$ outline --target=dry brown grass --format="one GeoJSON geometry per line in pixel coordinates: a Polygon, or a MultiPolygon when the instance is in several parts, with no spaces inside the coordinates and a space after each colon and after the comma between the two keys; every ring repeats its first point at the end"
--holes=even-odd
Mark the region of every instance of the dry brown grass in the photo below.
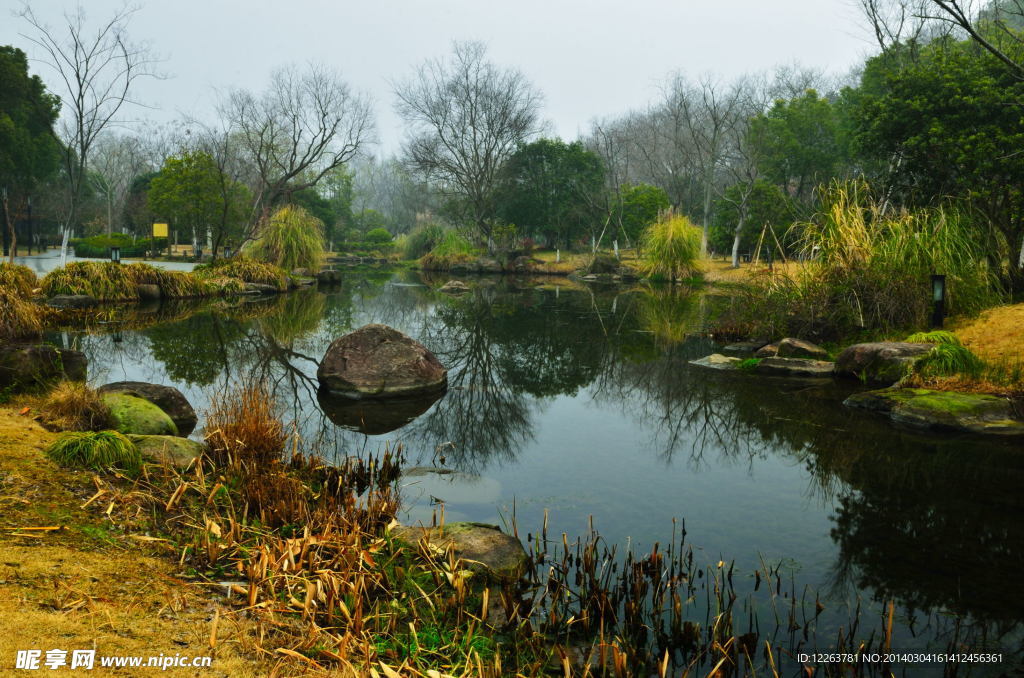
{"type": "Polygon", "coordinates": [[[12,342],[37,338],[42,331],[47,314],[47,310],[24,297],[13,287],[0,286],[0,340],[12,342]]]}
{"type": "MultiPolygon", "coordinates": [[[[143,656],[213,656],[212,668],[199,670],[211,678],[267,676],[276,658],[258,656],[254,650],[255,623],[233,612],[234,606],[217,590],[185,583],[171,554],[163,542],[138,540],[122,533],[116,519],[103,513],[107,503],[98,501],[88,508],[81,507],[97,490],[92,474],[65,470],[46,459],[42,452],[57,437],[14,409],[0,408],[0,575],[0,614],[7,632],[0,635],[0,673],[12,673],[16,651],[26,649],[95,649],[98,656],[120,655],[143,656]],[[211,634],[214,616],[218,619],[216,634],[211,634]],[[60,527],[56,530],[30,529],[41,527],[60,527]],[[211,635],[215,635],[215,647],[211,649],[211,635]]],[[[200,675],[196,669],[173,668],[166,671],[144,669],[164,675],[180,677],[200,675]]],[[[98,676],[131,675],[124,669],[97,668],[87,673],[98,676]]],[[[75,675],[79,672],[42,670],[52,675],[75,675]]],[[[298,666],[282,675],[300,673],[298,666]]]]}
{"type": "Polygon", "coordinates": [[[66,381],[60,383],[38,403],[39,421],[51,431],[97,431],[112,428],[112,416],[109,408],[94,389],[81,382],[66,381]]]}
{"type": "Polygon", "coordinates": [[[1019,363],[1024,361],[1024,303],[999,306],[984,311],[975,318],[958,320],[954,322],[952,330],[966,347],[983,359],[994,362],[1019,363]]]}
{"type": "Polygon", "coordinates": [[[266,467],[282,460],[287,437],[284,426],[274,411],[273,401],[261,385],[246,385],[237,392],[214,399],[211,409],[207,414],[206,439],[211,460],[218,466],[266,467]]]}

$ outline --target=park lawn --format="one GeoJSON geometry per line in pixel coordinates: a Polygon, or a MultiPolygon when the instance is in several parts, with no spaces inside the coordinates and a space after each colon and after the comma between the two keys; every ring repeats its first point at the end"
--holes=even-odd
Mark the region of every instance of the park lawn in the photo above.
{"type": "Polygon", "coordinates": [[[715,258],[713,259],[705,259],[702,263],[705,281],[713,283],[727,283],[738,284],[750,282],[753,278],[771,275],[794,275],[806,265],[801,262],[794,261],[784,262],[775,262],[770,269],[764,262],[754,263],[741,263],[740,268],[733,268],[730,259],[715,258]]]}
{"type": "Polygon", "coordinates": [[[974,318],[953,320],[952,329],[965,346],[987,361],[1011,364],[1019,364],[1024,362],[1024,303],[993,307],[986,310],[974,318]]]}

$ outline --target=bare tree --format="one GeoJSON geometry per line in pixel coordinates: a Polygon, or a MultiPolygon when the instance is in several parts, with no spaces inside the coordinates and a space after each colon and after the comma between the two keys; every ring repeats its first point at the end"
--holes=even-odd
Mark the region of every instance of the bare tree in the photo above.
{"type": "Polygon", "coordinates": [[[419,68],[415,76],[396,85],[397,112],[412,128],[405,148],[410,162],[423,175],[439,184],[441,190],[464,199],[471,219],[481,237],[491,243],[493,205],[492,196],[498,170],[506,159],[522,144],[540,131],[539,109],[543,98],[521,72],[513,69],[502,69],[486,60],[486,47],[480,42],[454,43],[453,53],[449,59],[428,61],[419,68]]]}
{"type": "Polygon", "coordinates": [[[57,73],[62,104],[62,114],[58,133],[64,148],[64,165],[69,191],[62,227],[61,262],[66,262],[67,243],[77,223],[91,152],[102,132],[116,122],[115,118],[126,103],[135,103],[130,98],[133,86],[139,78],[157,75],[153,70],[155,61],[147,47],[130,43],[125,29],[137,8],[125,6],[91,32],[81,5],[74,13],[64,15],[66,36],[48,27],[37,16],[27,2],[18,14],[34,28],[34,34],[24,36],[43,50],[45,63],[57,73]]]}
{"type": "Polygon", "coordinates": [[[125,201],[134,178],[140,174],[155,167],[149,163],[139,138],[130,136],[107,133],[97,139],[93,152],[93,160],[88,174],[89,182],[95,191],[103,197],[107,214],[105,231],[110,234],[120,225],[125,201]]]}
{"type": "Polygon", "coordinates": [[[677,73],[663,90],[662,114],[671,121],[671,132],[676,145],[687,149],[699,171],[701,187],[702,253],[707,253],[707,230],[711,220],[713,201],[717,188],[718,177],[724,160],[724,151],[730,131],[739,123],[745,120],[746,111],[742,105],[743,101],[739,84],[727,85],[707,75],[693,86],[681,75],[677,73]]]}
{"type": "Polygon", "coordinates": [[[274,72],[267,90],[259,96],[246,90],[235,90],[229,94],[221,112],[231,129],[237,131],[256,170],[258,178],[255,194],[256,207],[264,213],[282,200],[287,201],[293,193],[314,186],[326,175],[354,157],[362,147],[373,140],[375,129],[370,100],[350,88],[337,73],[321,66],[311,65],[303,73],[292,65],[274,72]]]}

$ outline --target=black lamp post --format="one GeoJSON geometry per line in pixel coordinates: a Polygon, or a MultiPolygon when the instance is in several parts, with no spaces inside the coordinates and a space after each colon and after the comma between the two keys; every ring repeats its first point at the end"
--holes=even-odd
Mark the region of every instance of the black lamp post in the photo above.
{"type": "Polygon", "coordinates": [[[121,254],[120,247],[110,247],[110,261],[116,264],[121,264],[121,254]]]}
{"type": "Polygon", "coordinates": [[[932,284],[932,295],[933,305],[932,328],[942,328],[945,314],[946,288],[946,276],[941,274],[934,274],[931,276],[932,284]]]}

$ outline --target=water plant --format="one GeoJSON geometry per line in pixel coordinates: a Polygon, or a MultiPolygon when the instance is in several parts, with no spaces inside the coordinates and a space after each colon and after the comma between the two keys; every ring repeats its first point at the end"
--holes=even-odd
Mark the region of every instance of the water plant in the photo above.
{"type": "Polygon", "coordinates": [[[701,230],[692,224],[687,217],[669,212],[645,230],[641,239],[643,255],[640,268],[648,275],[654,278],[662,277],[672,281],[682,278],[696,277],[700,272],[701,244],[701,230]]]}
{"type": "Polygon", "coordinates": [[[72,431],[98,431],[112,427],[112,418],[110,409],[96,391],[83,382],[65,381],[56,385],[45,397],[39,407],[40,419],[45,426],[53,430],[72,431]]]}
{"type": "Polygon", "coordinates": [[[300,268],[315,272],[320,270],[325,256],[324,226],[322,221],[315,217],[299,206],[287,205],[274,212],[258,230],[257,237],[246,246],[245,253],[254,258],[280,267],[288,271],[300,268]]]}
{"type": "Polygon", "coordinates": [[[275,414],[272,400],[260,384],[246,385],[235,392],[214,399],[208,412],[205,437],[210,458],[218,466],[240,465],[245,466],[266,467],[282,459],[287,438],[283,424],[275,414]]]}
{"type": "Polygon", "coordinates": [[[113,301],[135,301],[139,299],[138,285],[155,285],[159,287],[162,296],[169,298],[185,298],[217,295],[233,287],[222,282],[180,271],[172,271],[141,263],[123,265],[112,262],[74,261],[47,274],[40,283],[43,293],[48,296],[61,295],[87,295],[100,300],[113,301]]]}
{"type": "Polygon", "coordinates": [[[46,450],[46,455],[59,464],[66,466],[102,470],[108,468],[115,468],[134,473],[141,468],[141,455],[133,443],[123,435],[114,431],[101,431],[97,432],[77,432],[65,433],[46,450]]]}

